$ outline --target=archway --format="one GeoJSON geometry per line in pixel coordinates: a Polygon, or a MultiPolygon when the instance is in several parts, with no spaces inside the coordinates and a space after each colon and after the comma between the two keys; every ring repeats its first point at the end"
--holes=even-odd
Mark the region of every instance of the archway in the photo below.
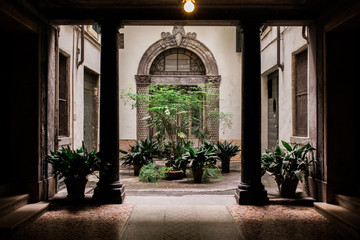
{"type": "MultiPolygon", "coordinates": [[[[158,84],[166,84],[180,86],[192,86],[202,84],[213,83],[206,86],[206,91],[210,93],[218,93],[221,77],[218,73],[218,69],[216,61],[212,53],[203,43],[196,39],[196,33],[185,33],[184,26],[174,26],[172,33],[166,32],[161,33],[161,39],[152,44],[145,52],[142,57],[139,64],[137,75],[135,75],[137,89],[137,93],[143,93],[145,94],[149,92],[149,85],[153,83],[158,84]],[[171,63],[167,65],[166,60],[171,63]]],[[[150,135],[146,120],[142,120],[147,114],[147,106],[137,107],[137,139],[146,139],[150,135]]],[[[219,140],[219,122],[215,119],[208,118],[207,123],[210,139],[215,141],[219,140]]],[[[219,109],[219,100],[217,99],[208,106],[208,110],[219,109]]]]}

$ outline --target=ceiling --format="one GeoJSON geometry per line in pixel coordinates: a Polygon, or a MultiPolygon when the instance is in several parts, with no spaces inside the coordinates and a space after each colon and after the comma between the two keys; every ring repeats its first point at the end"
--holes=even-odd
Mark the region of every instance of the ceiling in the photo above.
{"type": "Polygon", "coordinates": [[[171,25],[180,23],[184,25],[237,25],[244,21],[259,21],[273,25],[302,25],[307,24],[318,18],[323,14],[331,14],[331,11],[338,9],[351,3],[355,3],[359,0],[343,0],[339,1],[319,0],[196,0],[196,8],[194,12],[190,14],[186,13],[182,8],[182,0],[26,0],[33,4],[41,14],[50,19],[54,22],[62,24],[82,24],[94,23],[104,21],[120,21],[125,25],[171,25]]]}

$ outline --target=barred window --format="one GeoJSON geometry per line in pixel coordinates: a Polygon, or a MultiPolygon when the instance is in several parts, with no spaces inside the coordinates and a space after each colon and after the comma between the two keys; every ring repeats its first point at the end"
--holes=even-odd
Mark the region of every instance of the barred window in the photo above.
{"type": "Polygon", "coordinates": [[[179,48],[170,49],[165,51],[157,56],[157,58],[153,62],[150,71],[150,75],[205,75],[205,68],[200,58],[194,53],[185,49],[179,48]]]}

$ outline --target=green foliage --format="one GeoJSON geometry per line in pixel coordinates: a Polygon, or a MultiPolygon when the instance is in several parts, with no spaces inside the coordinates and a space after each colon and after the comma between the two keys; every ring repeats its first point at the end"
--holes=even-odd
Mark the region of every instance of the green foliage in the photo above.
{"type": "Polygon", "coordinates": [[[230,122],[231,115],[222,113],[217,109],[212,111],[207,105],[213,104],[214,101],[218,99],[218,93],[209,93],[206,89],[212,84],[208,84],[203,86],[184,86],[162,85],[149,85],[149,94],[137,94],[130,91],[122,90],[120,95],[125,104],[131,103],[132,107],[147,106],[149,115],[142,119],[147,121],[149,126],[153,132],[153,136],[161,146],[167,140],[171,142],[171,146],[165,146],[165,152],[169,150],[168,156],[172,160],[177,159],[182,154],[181,149],[182,144],[188,142],[190,134],[198,137],[201,142],[208,137],[209,133],[206,122],[208,122],[204,117],[218,120],[220,123],[225,122],[224,126],[231,126],[230,122]]]}
{"type": "Polygon", "coordinates": [[[145,182],[156,183],[160,181],[161,179],[165,177],[165,172],[161,170],[158,170],[155,163],[149,163],[151,164],[144,165],[140,170],[139,176],[140,180],[140,181],[145,182]]]}
{"type": "Polygon", "coordinates": [[[305,144],[296,144],[292,147],[288,142],[282,141],[282,144],[285,149],[286,150],[282,150],[278,144],[273,150],[266,149],[264,155],[263,153],[261,161],[262,163],[262,170],[263,174],[267,171],[274,175],[277,179],[281,181],[288,180],[293,180],[297,179],[302,181],[302,177],[308,175],[308,170],[311,165],[317,162],[313,158],[309,159],[309,154],[314,152],[316,150],[309,143],[305,144]]]}
{"type": "Polygon", "coordinates": [[[134,146],[130,145],[130,149],[128,152],[123,150],[120,150],[120,152],[125,154],[120,160],[125,161],[121,164],[124,166],[129,165],[145,165],[149,163],[153,162],[153,158],[159,155],[159,145],[157,141],[153,141],[149,139],[144,139],[146,140],[138,140],[134,146]]]}
{"type": "Polygon", "coordinates": [[[202,171],[205,169],[203,168],[208,168],[215,167],[215,162],[218,158],[218,157],[214,151],[215,150],[209,150],[203,147],[195,148],[189,147],[188,151],[182,156],[182,161],[186,163],[187,164],[189,164],[193,171],[202,171]]]}
{"type": "Polygon", "coordinates": [[[232,142],[227,142],[226,140],[223,142],[218,141],[214,146],[215,151],[217,155],[222,162],[224,162],[228,163],[232,157],[237,155],[240,151],[240,148],[239,150],[240,145],[236,144],[232,144],[232,142]]]}
{"type": "Polygon", "coordinates": [[[106,168],[105,164],[101,162],[97,155],[96,151],[88,152],[83,143],[81,149],[72,150],[68,145],[66,148],[62,147],[61,151],[50,151],[50,154],[47,155],[45,161],[52,164],[55,177],[59,176],[59,178],[65,177],[63,178],[70,180],[83,180],[87,179],[87,176],[94,173],[96,171],[104,171],[106,168]]]}
{"type": "Polygon", "coordinates": [[[210,167],[205,167],[204,170],[202,178],[203,181],[209,180],[207,179],[212,178],[219,179],[223,177],[221,173],[221,171],[217,166],[214,166],[210,167]]]}

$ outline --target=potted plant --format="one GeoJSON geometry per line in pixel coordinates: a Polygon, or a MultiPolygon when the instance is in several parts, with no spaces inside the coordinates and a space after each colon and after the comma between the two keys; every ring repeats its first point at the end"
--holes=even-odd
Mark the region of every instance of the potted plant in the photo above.
{"type": "Polygon", "coordinates": [[[159,153],[159,144],[155,141],[153,141],[149,139],[144,139],[146,140],[138,140],[134,146],[130,145],[130,150],[128,151],[120,150],[121,153],[125,154],[120,160],[125,161],[121,164],[124,166],[130,165],[134,166],[134,175],[137,176],[139,175],[139,172],[142,166],[153,162],[153,158],[157,156],[159,153]]]}
{"type": "Polygon", "coordinates": [[[222,113],[217,109],[211,109],[207,107],[210,102],[210,99],[214,99],[218,98],[218,94],[205,90],[213,84],[209,83],[208,84],[195,86],[181,86],[154,84],[149,84],[149,93],[135,93],[131,90],[120,90],[120,96],[125,104],[131,103],[132,108],[147,106],[148,115],[140,119],[143,121],[147,121],[147,125],[152,132],[152,137],[157,139],[159,144],[164,147],[168,161],[169,161],[168,167],[176,168],[175,161],[178,161],[185,152],[183,147],[189,142],[190,135],[197,136],[201,144],[205,138],[209,134],[208,125],[209,119],[218,121],[223,126],[231,126],[229,125],[231,115],[222,113]]]}
{"type": "Polygon", "coordinates": [[[273,150],[266,149],[265,153],[262,156],[262,165],[263,175],[267,171],[274,175],[278,186],[281,197],[288,197],[292,198],[295,197],[296,189],[299,181],[302,181],[303,177],[308,175],[308,168],[317,160],[309,159],[309,153],[312,153],[315,149],[309,143],[305,144],[296,144],[292,147],[288,142],[282,141],[282,144],[285,149],[284,152],[278,144],[273,150]]]}
{"type": "Polygon", "coordinates": [[[46,162],[52,164],[53,168],[54,176],[60,179],[64,177],[67,190],[68,194],[67,198],[70,200],[77,201],[84,199],[84,193],[88,175],[92,174],[96,171],[101,171],[105,169],[104,165],[98,157],[96,151],[88,152],[83,143],[81,149],[72,150],[68,145],[66,148],[62,147],[62,149],[54,152],[52,150],[46,157],[46,162]]]}
{"type": "Polygon", "coordinates": [[[214,146],[215,151],[219,158],[222,164],[222,171],[223,173],[227,173],[230,172],[230,160],[233,156],[237,155],[240,151],[239,147],[241,146],[237,144],[232,144],[232,142],[227,142],[226,140],[223,142],[217,142],[214,146]]]}
{"type": "Polygon", "coordinates": [[[169,180],[180,179],[186,176],[186,171],[187,163],[183,161],[182,160],[182,155],[186,153],[188,148],[192,145],[192,141],[182,141],[173,143],[169,141],[163,145],[163,155],[166,157],[167,161],[165,165],[167,167],[165,172],[166,176],[166,179],[169,180]]]}
{"type": "Polygon", "coordinates": [[[195,184],[196,183],[201,183],[203,174],[204,172],[204,168],[210,167],[214,167],[214,162],[218,157],[214,151],[215,150],[209,150],[203,147],[196,149],[189,147],[188,152],[183,155],[182,160],[189,164],[192,170],[193,175],[195,184]]]}

